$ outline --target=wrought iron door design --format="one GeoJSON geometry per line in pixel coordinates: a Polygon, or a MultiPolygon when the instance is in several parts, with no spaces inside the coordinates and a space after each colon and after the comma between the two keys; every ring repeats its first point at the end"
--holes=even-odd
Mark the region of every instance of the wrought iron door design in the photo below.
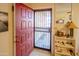
{"type": "Polygon", "coordinates": [[[51,37],[50,39],[51,35],[50,37],[51,32],[50,34],[51,30],[51,9],[47,9],[49,10],[36,10],[35,13],[35,47],[41,48],[45,49],[50,50],[50,45],[51,37]]]}

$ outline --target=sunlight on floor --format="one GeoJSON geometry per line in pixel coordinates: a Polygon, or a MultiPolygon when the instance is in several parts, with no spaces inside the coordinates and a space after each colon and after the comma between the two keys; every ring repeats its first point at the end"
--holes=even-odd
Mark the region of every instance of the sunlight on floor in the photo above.
{"type": "Polygon", "coordinates": [[[41,49],[35,48],[30,55],[31,56],[50,56],[50,51],[43,50],[41,49]]]}

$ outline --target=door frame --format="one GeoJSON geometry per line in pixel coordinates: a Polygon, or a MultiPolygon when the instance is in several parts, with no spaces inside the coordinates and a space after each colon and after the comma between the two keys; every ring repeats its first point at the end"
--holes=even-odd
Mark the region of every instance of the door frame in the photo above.
{"type": "Polygon", "coordinates": [[[44,9],[35,9],[34,12],[34,48],[37,48],[49,51],[51,52],[52,46],[52,8],[46,8],[44,9]],[[37,11],[50,11],[51,13],[51,17],[50,30],[50,49],[48,49],[37,47],[35,45],[35,12],[37,11]]]}

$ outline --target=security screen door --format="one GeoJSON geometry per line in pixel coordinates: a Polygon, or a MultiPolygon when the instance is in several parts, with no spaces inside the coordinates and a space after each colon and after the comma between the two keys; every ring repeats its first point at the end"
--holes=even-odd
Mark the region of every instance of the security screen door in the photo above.
{"type": "Polygon", "coordinates": [[[51,30],[51,9],[47,9],[45,10],[35,10],[35,47],[44,49],[49,50],[50,50],[50,46],[51,36],[50,38],[51,30]]]}

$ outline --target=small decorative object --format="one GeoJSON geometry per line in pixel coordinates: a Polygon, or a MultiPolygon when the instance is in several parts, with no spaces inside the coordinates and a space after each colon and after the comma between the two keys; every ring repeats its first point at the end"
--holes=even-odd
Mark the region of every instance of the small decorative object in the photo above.
{"type": "Polygon", "coordinates": [[[64,42],[61,43],[64,45],[64,42]]]}
{"type": "Polygon", "coordinates": [[[75,28],[77,28],[75,24],[71,21],[72,22],[68,22],[67,21],[66,26],[70,31],[70,37],[73,37],[74,32],[73,34],[75,28]]]}
{"type": "Polygon", "coordinates": [[[61,24],[65,23],[64,22],[64,20],[62,19],[60,19],[56,21],[56,23],[61,24]]]}
{"type": "Polygon", "coordinates": [[[69,51],[72,56],[76,54],[73,53],[73,50],[69,49],[69,51]]]}
{"type": "Polygon", "coordinates": [[[8,13],[0,11],[0,32],[8,31],[8,13]]]}
{"type": "Polygon", "coordinates": [[[66,44],[71,45],[72,45],[72,42],[66,42],[66,44]]]}
{"type": "Polygon", "coordinates": [[[64,33],[62,31],[58,31],[58,29],[55,35],[60,37],[64,36],[64,33]]]}
{"type": "Polygon", "coordinates": [[[74,37],[73,36],[74,29],[72,28],[70,28],[70,37],[74,37]]]}
{"type": "Polygon", "coordinates": [[[66,37],[69,38],[71,36],[68,34],[66,34],[66,37]]]}

